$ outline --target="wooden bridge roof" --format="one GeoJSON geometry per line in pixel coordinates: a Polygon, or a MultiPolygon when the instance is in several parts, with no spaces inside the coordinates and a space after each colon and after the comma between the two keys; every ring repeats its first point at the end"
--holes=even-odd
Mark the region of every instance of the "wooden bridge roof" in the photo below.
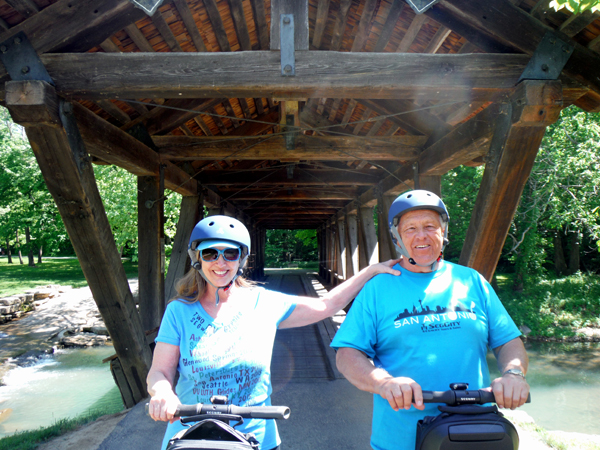
{"type": "MultiPolygon", "coordinates": [[[[202,189],[206,204],[243,215],[248,221],[266,228],[317,228],[337,213],[349,212],[358,205],[373,205],[381,195],[395,195],[414,185],[415,169],[421,176],[438,176],[459,165],[483,165],[503,102],[513,94],[519,78],[546,32],[552,30],[576,48],[561,75],[563,108],[573,103],[587,111],[600,110],[599,62],[600,22],[596,13],[576,15],[548,8],[549,0],[443,0],[421,16],[402,0],[310,0],[308,6],[309,51],[296,51],[296,77],[281,77],[279,52],[271,51],[271,0],[167,0],[151,18],[125,0],[1,0],[0,7],[1,43],[21,30],[26,33],[54,81],[58,94],[79,104],[74,106],[80,129],[94,163],[120,165],[136,175],[156,175],[164,164],[165,187],[192,196],[202,189]],[[288,146],[280,122],[287,115],[295,115],[299,132],[288,146]],[[143,143],[127,134],[143,124],[153,141],[143,143]]],[[[0,67],[3,82],[9,78],[0,67]]]]}

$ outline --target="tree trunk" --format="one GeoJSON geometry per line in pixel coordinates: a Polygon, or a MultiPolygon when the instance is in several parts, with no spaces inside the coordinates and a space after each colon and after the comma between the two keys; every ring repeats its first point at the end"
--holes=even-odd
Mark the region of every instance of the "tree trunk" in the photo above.
{"type": "Polygon", "coordinates": [[[26,238],[26,244],[28,251],[28,265],[32,267],[35,267],[35,265],[33,253],[33,249],[31,245],[31,238],[29,226],[25,228],[26,238]]]}
{"type": "Polygon", "coordinates": [[[10,246],[9,239],[10,238],[6,238],[7,255],[8,259],[8,263],[11,264],[13,263],[12,259],[10,246]]]}
{"type": "Polygon", "coordinates": [[[20,247],[18,230],[16,230],[15,235],[16,233],[16,238],[15,247],[18,248],[18,254],[19,260],[21,265],[24,264],[22,256],[21,247],[20,247]]]}
{"type": "Polygon", "coordinates": [[[40,244],[38,255],[38,264],[41,264],[42,262],[43,249],[41,245],[40,244]]]}
{"type": "Polygon", "coordinates": [[[580,265],[580,235],[579,231],[576,231],[570,234],[570,243],[569,266],[569,273],[573,274],[579,271],[580,265]]]}
{"type": "Polygon", "coordinates": [[[554,264],[556,275],[560,276],[566,274],[568,268],[566,262],[562,244],[561,230],[557,230],[554,235],[553,242],[554,240],[554,264]]]}

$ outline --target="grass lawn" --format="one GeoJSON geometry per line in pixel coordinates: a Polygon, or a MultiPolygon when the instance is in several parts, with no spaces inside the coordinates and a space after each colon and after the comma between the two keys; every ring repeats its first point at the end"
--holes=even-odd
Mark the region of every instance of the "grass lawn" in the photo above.
{"type": "MultiPolygon", "coordinates": [[[[79,263],[75,257],[71,258],[44,258],[42,264],[38,264],[34,267],[28,267],[26,257],[24,260],[25,264],[21,265],[18,259],[13,256],[13,264],[8,264],[7,257],[0,257],[0,296],[7,296],[24,292],[38,286],[51,285],[69,285],[75,288],[87,286],[87,281],[86,281],[79,263]]],[[[125,270],[128,277],[137,277],[137,264],[130,261],[124,261],[125,270]]]]}

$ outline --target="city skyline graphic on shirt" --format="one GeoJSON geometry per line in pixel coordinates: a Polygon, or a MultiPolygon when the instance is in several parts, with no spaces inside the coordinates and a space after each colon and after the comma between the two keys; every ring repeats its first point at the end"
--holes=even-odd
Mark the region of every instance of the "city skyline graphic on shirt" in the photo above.
{"type": "Polygon", "coordinates": [[[409,317],[429,315],[442,314],[453,312],[466,312],[473,313],[472,309],[469,309],[465,306],[460,303],[453,308],[451,304],[449,307],[442,307],[439,305],[437,305],[435,310],[431,309],[428,304],[424,307],[421,299],[418,299],[421,308],[419,311],[413,303],[413,307],[412,312],[405,308],[394,320],[395,321],[409,317]]]}

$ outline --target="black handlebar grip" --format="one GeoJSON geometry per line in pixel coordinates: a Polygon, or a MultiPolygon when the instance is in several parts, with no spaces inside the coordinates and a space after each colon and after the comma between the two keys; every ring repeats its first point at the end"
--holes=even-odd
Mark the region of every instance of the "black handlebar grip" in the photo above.
{"type": "Polygon", "coordinates": [[[182,417],[191,416],[195,415],[202,414],[202,408],[203,404],[199,404],[189,405],[179,404],[175,412],[175,417],[182,417]]]}
{"type": "Polygon", "coordinates": [[[232,405],[230,408],[231,413],[245,417],[271,419],[288,419],[290,415],[290,408],[283,406],[272,406],[250,407],[239,407],[232,405]]]}
{"type": "Polygon", "coordinates": [[[441,403],[452,404],[455,400],[455,396],[454,391],[422,391],[423,397],[423,403],[441,403]]]}

